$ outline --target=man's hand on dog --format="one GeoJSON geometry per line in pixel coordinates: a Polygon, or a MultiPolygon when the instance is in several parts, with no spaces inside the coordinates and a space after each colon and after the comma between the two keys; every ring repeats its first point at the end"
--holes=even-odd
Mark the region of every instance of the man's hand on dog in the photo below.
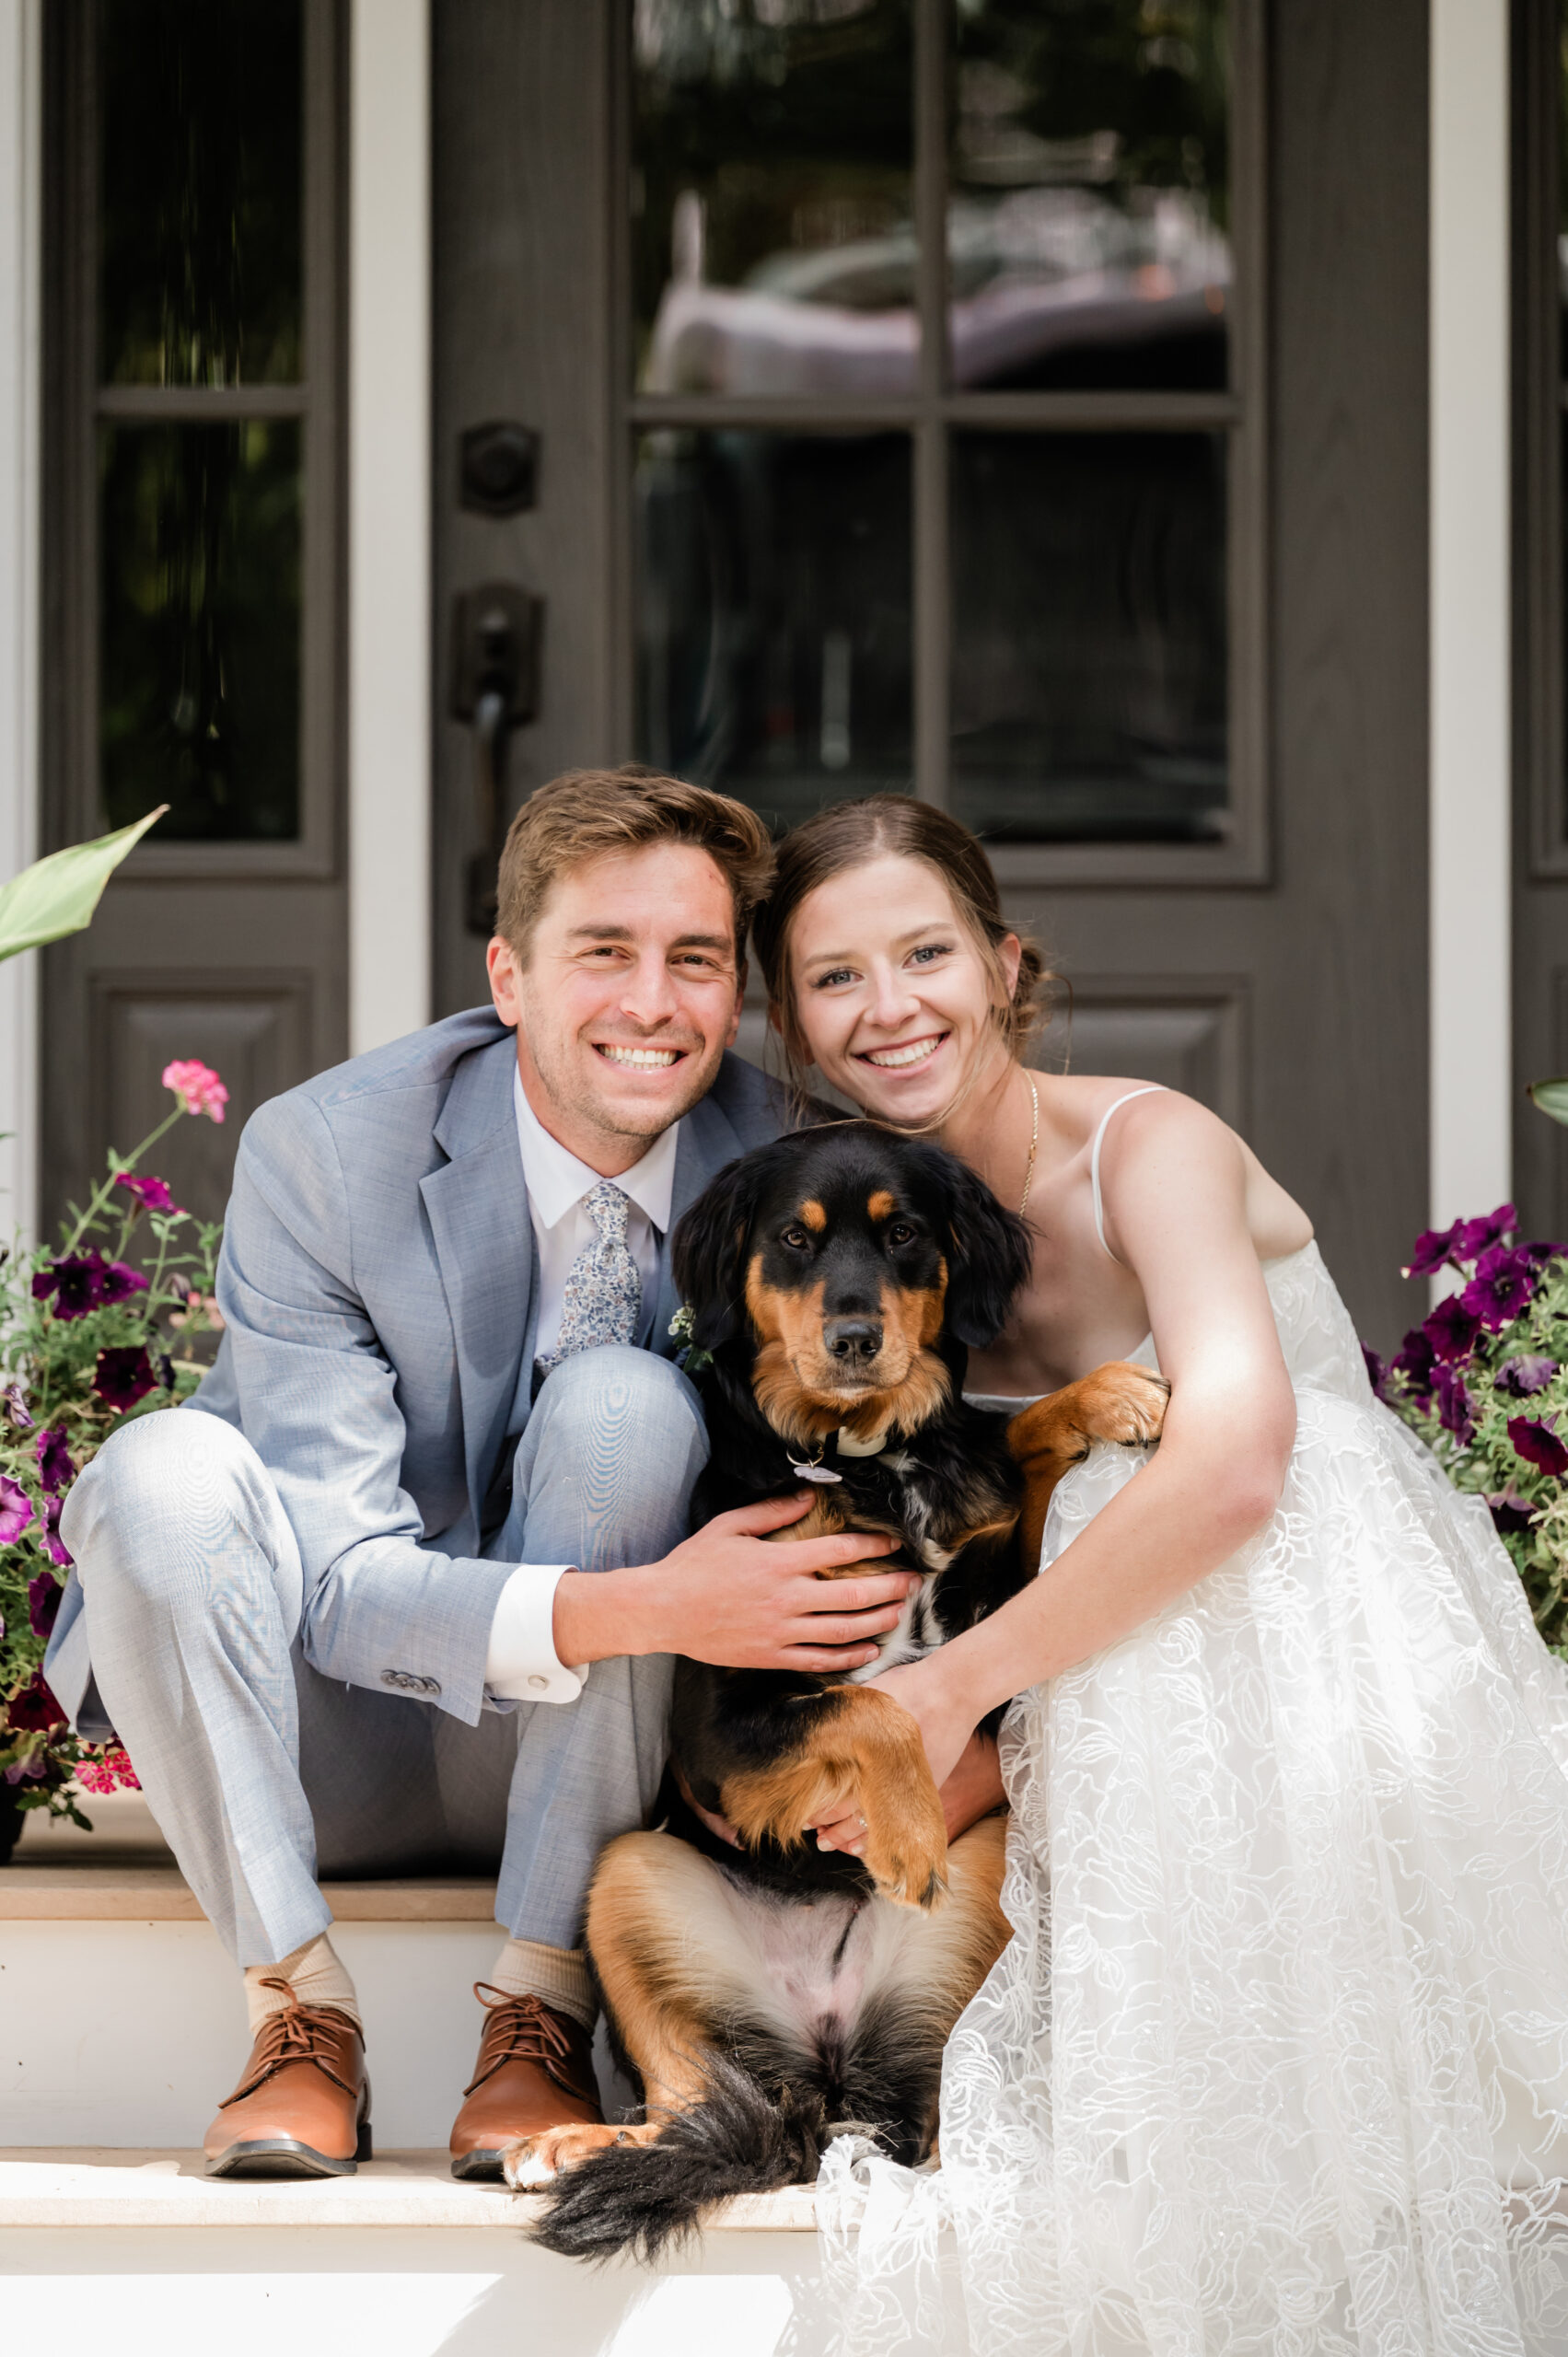
{"type": "Polygon", "coordinates": [[[724,1667],[843,1674],[877,1659],[876,1640],[895,1627],[918,1573],[877,1571],[876,1560],[893,1551],[898,1542],[881,1535],[849,1533],[796,1542],[772,1541],[769,1536],[808,1512],[812,1500],[806,1496],[771,1500],[720,1515],[656,1564],[598,1574],[565,1573],[557,1584],[552,1634],[559,1659],[575,1664],[629,1655],[676,1654],[724,1667]],[[845,1567],[865,1562],[865,1576],[845,1578],[845,1567]]]}

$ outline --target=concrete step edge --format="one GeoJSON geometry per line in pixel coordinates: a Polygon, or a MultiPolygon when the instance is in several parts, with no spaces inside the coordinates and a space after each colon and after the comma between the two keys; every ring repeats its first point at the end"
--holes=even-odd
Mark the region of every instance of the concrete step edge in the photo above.
{"type": "MultiPolygon", "coordinates": [[[[204,2176],[200,2152],[91,2147],[9,2151],[0,2155],[0,2229],[268,2227],[524,2230],[540,2212],[540,2200],[495,2187],[458,2184],[448,2173],[445,2153],[393,2152],[364,2165],[352,2178],[305,2180],[214,2180],[204,2176]]],[[[802,2185],[766,2195],[740,2196],[722,2205],[707,2222],[707,2231],[797,2234],[816,2231],[814,2189],[802,2185]]]]}

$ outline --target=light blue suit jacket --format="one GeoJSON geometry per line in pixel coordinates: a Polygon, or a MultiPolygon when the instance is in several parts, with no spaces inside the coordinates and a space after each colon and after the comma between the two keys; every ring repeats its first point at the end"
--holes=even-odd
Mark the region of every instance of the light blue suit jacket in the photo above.
{"type": "MultiPolygon", "coordinates": [[[[238,1425],[269,1469],[300,1547],[305,1577],[304,1651],[317,1669],[345,1683],[376,1685],[392,1655],[438,1686],[441,1707],[472,1724],[482,1711],[484,1639],[511,1566],[482,1558],[484,1502],[508,1439],[530,1316],[533,1240],[514,1109],[515,1035],[488,1009],[474,1009],[345,1063],[267,1103],[247,1123],[238,1150],[216,1286],[226,1329],[215,1364],[189,1406],[238,1425]]],[[[726,1053],[712,1092],[681,1120],[674,1176],[671,1223],[726,1163],[786,1127],[784,1093],[753,1067],[726,1053]]],[[[51,1642],[45,1675],[74,1717],[90,1675],[79,1585],[73,1573],[51,1642]]],[[[664,1239],[650,1348],[672,1355],[668,1329],[678,1307],[664,1239]]]]}

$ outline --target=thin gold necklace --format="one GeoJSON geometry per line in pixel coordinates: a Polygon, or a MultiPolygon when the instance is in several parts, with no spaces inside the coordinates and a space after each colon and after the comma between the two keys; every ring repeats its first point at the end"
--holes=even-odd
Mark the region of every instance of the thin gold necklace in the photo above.
{"type": "Polygon", "coordinates": [[[1039,1132],[1039,1107],[1038,1089],[1031,1076],[1026,1072],[1024,1075],[1030,1091],[1032,1109],[1031,1133],[1025,1181],[1019,1206],[1019,1217],[1023,1216],[1029,1196],[1035,1169],[1039,1132]]]}

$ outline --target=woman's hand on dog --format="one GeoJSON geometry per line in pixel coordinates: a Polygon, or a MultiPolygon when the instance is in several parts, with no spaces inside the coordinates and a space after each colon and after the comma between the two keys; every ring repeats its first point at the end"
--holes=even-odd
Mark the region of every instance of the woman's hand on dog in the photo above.
{"type": "Polygon", "coordinates": [[[875,1639],[894,1629],[918,1573],[877,1571],[875,1560],[892,1552],[898,1541],[881,1535],[848,1533],[800,1541],[769,1541],[769,1536],[809,1511],[810,1498],[786,1496],[719,1515],[658,1562],[615,1573],[563,1574],[556,1585],[552,1633],[559,1659],[575,1663],[628,1655],[677,1654],[718,1666],[842,1674],[877,1659],[875,1639]],[[865,1577],[844,1577],[845,1567],[865,1562],[865,1577]]]}

